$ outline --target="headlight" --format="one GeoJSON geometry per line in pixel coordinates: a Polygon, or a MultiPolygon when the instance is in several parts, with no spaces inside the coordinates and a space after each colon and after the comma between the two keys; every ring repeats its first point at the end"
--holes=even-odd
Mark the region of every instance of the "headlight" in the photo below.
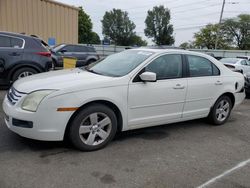
{"type": "Polygon", "coordinates": [[[36,112],[39,105],[43,99],[51,93],[55,91],[56,90],[39,90],[41,91],[37,91],[33,92],[26,96],[26,97],[23,102],[21,106],[22,108],[23,109],[29,111],[36,112]]]}

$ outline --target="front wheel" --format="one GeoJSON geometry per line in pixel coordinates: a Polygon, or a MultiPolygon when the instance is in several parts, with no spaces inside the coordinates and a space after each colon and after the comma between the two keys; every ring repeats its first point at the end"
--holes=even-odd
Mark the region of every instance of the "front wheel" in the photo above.
{"type": "Polygon", "coordinates": [[[13,82],[17,80],[25,77],[30,76],[34,74],[39,73],[34,69],[29,67],[25,67],[23,68],[18,69],[14,74],[13,73],[12,80],[13,82]]]}
{"type": "Polygon", "coordinates": [[[100,104],[94,104],[87,107],[80,111],[76,116],[72,122],[70,126],[69,133],[69,137],[73,145],[80,150],[85,151],[91,151],[100,149],[106,146],[114,137],[116,133],[117,129],[117,119],[115,113],[108,107],[104,105],[100,104]]]}
{"type": "Polygon", "coordinates": [[[222,96],[217,100],[215,104],[211,110],[211,111],[208,117],[209,121],[214,125],[221,125],[225,123],[228,119],[230,115],[232,108],[232,103],[231,99],[227,96],[222,96]]]}

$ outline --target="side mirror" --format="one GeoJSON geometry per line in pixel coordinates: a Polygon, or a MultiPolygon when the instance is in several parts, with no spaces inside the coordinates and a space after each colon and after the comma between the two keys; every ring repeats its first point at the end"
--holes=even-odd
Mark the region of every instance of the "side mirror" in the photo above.
{"type": "Polygon", "coordinates": [[[63,49],[59,51],[62,53],[64,53],[68,51],[64,49],[63,49]]]}
{"type": "Polygon", "coordinates": [[[141,74],[140,77],[142,81],[147,82],[156,82],[156,73],[150,72],[145,72],[141,74]]]}

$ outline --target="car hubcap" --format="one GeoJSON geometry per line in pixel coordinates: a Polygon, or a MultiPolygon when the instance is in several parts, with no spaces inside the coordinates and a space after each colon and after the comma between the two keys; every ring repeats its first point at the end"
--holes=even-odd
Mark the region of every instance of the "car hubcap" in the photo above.
{"type": "Polygon", "coordinates": [[[228,117],[230,109],[230,105],[228,101],[224,100],[222,100],[219,104],[216,110],[216,117],[218,121],[223,121],[228,117]]]}
{"type": "Polygon", "coordinates": [[[24,71],[26,72],[22,72],[18,77],[18,79],[20,79],[28,76],[33,75],[33,73],[28,71],[24,71]]]}
{"type": "Polygon", "coordinates": [[[82,141],[83,142],[87,145],[92,145],[90,146],[98,145],[104,142],[109,136],[111,131],[112,125],[111,120],[106,114],[97,112],[99,113],[93,113],[86,117],[82,122],[79,129],[79,134],[82,141]]]}

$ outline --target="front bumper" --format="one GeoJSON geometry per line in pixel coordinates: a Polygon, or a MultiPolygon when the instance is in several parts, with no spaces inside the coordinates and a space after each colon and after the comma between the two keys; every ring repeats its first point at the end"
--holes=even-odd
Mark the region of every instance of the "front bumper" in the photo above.
{"type": "Polygon", "coordinates": [[[64,135],[67,124],[73,112],[57,112],[57,109],[53,107],[53,104],[49,106],[47,103],[40,105],[37,112],[32,112],[26,111],[21,109],[21,107],[17,105],[12,105],[8,100],[6,96],[3,102],[3,108],[5,115],[5,123],[10,130],[24,137],[37,140],[46,141],[60,141],[64,139],[64,135]],[[31,123],[32,121],[32,126],[20,126],[20,124],[14,124],[16,123],[12,121],[19,120],[19,123],[21,122],[31,123]]]}

